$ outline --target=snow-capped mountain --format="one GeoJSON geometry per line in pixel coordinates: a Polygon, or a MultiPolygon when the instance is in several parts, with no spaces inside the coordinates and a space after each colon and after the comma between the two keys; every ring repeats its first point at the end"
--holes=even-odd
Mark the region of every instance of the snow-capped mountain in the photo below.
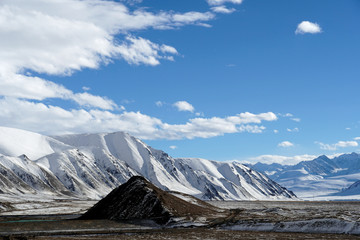
{"type": "Polygon", "coordinates": [[[259,171],[267,174],[270,178],[291,190],[299,197],[314,197],[336,193],[349,186],[360,179],[360,154],[354,153],[349,154],[344,154],[331,159],[324,155],[310,161],[302,161],[295,165],[266,164],[260,163],[253,165],[248,165],[251,167],[259,171]]]}
{"type": "Polygon", "coordinates": [[[202,199],[287,199],[296,198],[294,194],[262,174],[236,162],[231,163],[210,161],[203,159],[174,159],[164,152],[150,147],[141,141],[123,132],[96,134],[81,134],[49,137],[38,134],[16,129],[0,127],[0,188],[2,193],[19,194],[25,193],[55,195],[97,199],[107,194],[113,189],[137,174],[143,176],[162,189],[186,193],[202,199]]]}

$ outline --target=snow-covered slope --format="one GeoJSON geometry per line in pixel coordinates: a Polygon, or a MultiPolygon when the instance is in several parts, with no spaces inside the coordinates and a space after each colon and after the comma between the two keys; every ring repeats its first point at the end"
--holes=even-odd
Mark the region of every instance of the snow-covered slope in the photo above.
{"type": "Polygon", "coordinates": [[[141,141],[125,133],[121,132],[102,134],[83,134],[48,137],[33,133],[15,129],[1,128],[0,135],[0,185],[3,193],[21,194],[20,193],[63,195],[97,199],[107,194],[113,189],[135,175],[142,175],[161,189],[181,192],[205,199],[287,199],[296,198],[293,194],[265,176],[239,163],[216,162],[202,159],[174,159],[162,151],[153,149],[141,141]]]}
{"type": "Polygon", "coordinates": [[[297,164],[289,166],[285,165],[274,164],[268,165],[259,163],[254,165],[250,165],[250,167],[267,174],[275,181],[291,190],[298,196],[304,198],[314,198],[326,195],[330,196],[326,198],[322,197],[322,199],[339,199],[339,197],[333,198],[334,194],[349,186],[353,183],[360,179],[360,155],[356,153],[352,153],[350,154],[344,154],[331,159],[324,155],[310,161],[304,161],[297,164]]]}
{"type": "Polygon", "coordinates": [[[339,192],[334,194],[336,196],[346,196],[357,195],[360,199],[360,180],[358,181],[357,181],[351,185],[347,188],[342,190],[342,191],[339,192]]]}
{"type": "Polygon", "coordinates": [[[56,151],[60,151],[67,148],[64,144],[53,139],[52,138],[35,133],[18,129],[2,127],[0,127],[0,154],[8,156],[19,156],[23,154],[27,156],[32,159],[37,159],[41,157],[55,152],[56,151]]]}

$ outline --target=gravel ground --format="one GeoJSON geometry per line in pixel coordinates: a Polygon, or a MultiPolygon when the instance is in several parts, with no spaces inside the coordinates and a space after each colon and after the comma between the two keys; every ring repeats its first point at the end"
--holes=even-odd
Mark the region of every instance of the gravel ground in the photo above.
{"type": "MultiPolygon", "coordinates": [[[[121,239],[137,240],[140,239],[157,239],[161,240],[170,239],[210,239],[230,240],[235,239],[304,239],[360,239],[360,236],[340,234],[318,234],[294,233],[254,232],[218,229],[214,228],[189,228],[167,229],[158,229],[144,225],[122,223],[105,220],[91,220],[85,221],[73,220],[80,215],[40,215],[38,216],[0,216],[0,239],[60,239],[64,240],[121,239]]],[[[232,202],[209,202],[218,207],[229,209],[239,208],[231,217],[230,221],[251,221],[264,222],[295,221],[320,218],[327,218],[336,219],[353,222],[360,222],[360,202],[301,202],[295,201],[289,202],[267,201],[236,201],[232,202]]],[[[78,209],[83,208],[81,202],[76,202],[78,209]]],[[[70,202],[61,202],[61,207],[66,204],[72,205],[70,202]]],[[[216,224],[213,226],[220,226],[216,224]]]]}
{"type": "Polygon", "coordinates": [[[314,239],[318,240],[325,239],[340,239],[344,240],[351,239],[360,239],[360,236],[325,234],[314,234],[292,233],[280,233],[258,232],[252,232],[232,231],[209,229],[176,229],[172,230],[168,230],[159,232],[131,234],[111,235],[94,235],[70,237],[71,236],[57,236],[51,237],[47,236],[34,238],[33,239],[45,240],[46,239],[53,240],[51,239],[68,240],[108,240],[112,239],[121,240],[187,240],[196,240],[194,239],[202,240],[272,240],[274,239],[281,240],[302,239],[300,240],[314,239]]]}

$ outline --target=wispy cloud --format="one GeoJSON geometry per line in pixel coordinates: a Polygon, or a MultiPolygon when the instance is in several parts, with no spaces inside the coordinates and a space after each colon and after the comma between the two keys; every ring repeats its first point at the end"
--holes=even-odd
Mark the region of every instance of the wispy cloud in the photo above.
{"type": "Polygon", "coordinates": [[[339,148],[356,147],[358,146],[358,143],[355,141],[338,141],[337,143],[333,144],[327,144],[320,142],[314,142],[319,145],[321,149],[325,150],[329,150],[333,151],[338,149],[339,148]]]}
{"type": "Polygon", "coordinates": [[[226,6],[220,5],[222,6],[216,6],[211,8],[211,10],[218,13],[229,14],[234,12],[236,10],[233,8],[227,8],[226,6]]]}
{"type": "Polygon", "coordinates": [[[162,107],[165,103],[162,101],[156,101],[155,104],[157,107],[162,107]]]}
{"type": "Polygon", "coordinates": [[[297,34],[304,34],[308,33],[312,34],[321,33],[322,31],[321,26],[320,28],[319,24],[310,22],[308,21],[302,21],[300,24],[299,23],[295,32],[297,34]]]}
{"type": "Polygon", "coordinates": [[[208,4],[211,5],[222,5],[226,3],[239,4],[240,4],[244,1],[242,0],[207,0],[208,4]]]}
{"type": "Polygon", "coordinates": [[[288,128],[287,129],[288,132],[299,132],[299,128],[296,127],[292,129],[288,128]]]}
{"type": "Polygon", "coordinates": [[[302,120],[299,118],[292,118],[290,119],[296,122],[300,122],[302,120]]]}

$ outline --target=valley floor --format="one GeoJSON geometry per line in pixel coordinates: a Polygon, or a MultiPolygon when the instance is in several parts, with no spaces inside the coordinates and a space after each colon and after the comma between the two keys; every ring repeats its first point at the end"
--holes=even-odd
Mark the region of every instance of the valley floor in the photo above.
{"type": "Polygon", "coordinates": [[[298,239],[360,239],[360,202],[325,202],[291,201],[286,202],[278,201],[217,201],[209,203],[222,208],[238,210],[230,210],[231,214],[227,218],[212,222],[205,227],[185,227],[180,224],[178,228],[164,229],[151,225],[124,223],[105,220],[75,220],[78,216],[95,202],[72,200],[60,200],[54,201],[37,199],[14,199],[10,202],[2,202],[3,208],[0,213],[0,238],[7,239],[58,239],[69,240],[76,239],[80,240],[95,239],[176,239],[298,239]],[[55,211],[56,215],[48,215],[55,211]],[[342,234],[344,233],[352,233],[356,235],[342,234]]]}
{"type": "MultiPolygon", "coordinates": [[[[45,240],[59,239],[60,240],[98,240],[102,239],[107,240],[113,239],[124,240],[167,240],[174,239],[183,240],[190,239],[213,240],[246,240],[254,239],[261,240],[278,239],[282,240],[295,239],[300,239],[304,240],[311,239],[360,239],[360,236],[340,234],[296,233],[283,233],[250,231],[238,231],[213,228],[170,228],[165,229],[140,225],[103,220],[63,220],[64,216],[44,216],[31,221],[29,217],[14,217],[3,219],[0,225],[0,239],[45,240]]],[[[77,216],[67,216],[68,219],[77,216]]]]}
{"type": "Polygon", "coordinates": [[[52,236],[30,236],[21,238],[21,239],[34,240],[51,240],[55,239],[62,240],[276,240],[289,240],[293,239],[310,240],[343,240],[360,239],[359,236],[329,234],[316,234],[294,233],[283,233],[261,232],[253,232],[235,231],[211,229],[170,229],[172,230],[150,231],[138,233],[103,234],[97,234],[69,236],[60,235],[52,236]]]}

